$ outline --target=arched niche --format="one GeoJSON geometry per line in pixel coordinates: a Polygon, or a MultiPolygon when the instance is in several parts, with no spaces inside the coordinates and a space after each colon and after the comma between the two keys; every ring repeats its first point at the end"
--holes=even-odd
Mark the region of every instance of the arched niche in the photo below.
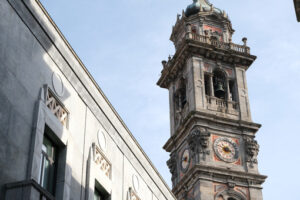
{"type": "Polygon", "coordinates": [[[247,200],[247,198],[242,194],[232,189],[228,189],[230,190],[227,190],[220,192],[216,195],[215,200],[247,200]]]}
{"type": "Polygon", "coordinates": [[[179,83],[178,81],[178,86],[175,93],[176,110],[180,110],[183,109],[187,102],[186,87],[186,80],[184,78],[180,78],[179,83]]]}

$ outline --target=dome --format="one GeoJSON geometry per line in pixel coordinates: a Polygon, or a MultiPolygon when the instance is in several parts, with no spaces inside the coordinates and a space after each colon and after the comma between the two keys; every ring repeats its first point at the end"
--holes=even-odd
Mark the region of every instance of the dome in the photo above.
{"type": "Polygon", "coordinates": [[[216,8],[214,8],[212,4],[207,0],[193,0],[193,3],[191,4],[186,8],[185,15],[188,17],[192,15],[196,14],[201,11],[209,12],[210,11],[213,9],[213,11],[219,14],[223,13],[222,12],[220,9],[216,8]]]}

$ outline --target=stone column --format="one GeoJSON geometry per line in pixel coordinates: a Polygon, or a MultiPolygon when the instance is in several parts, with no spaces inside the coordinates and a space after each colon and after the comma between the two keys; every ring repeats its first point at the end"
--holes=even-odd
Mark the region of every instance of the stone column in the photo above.
{"type": "Polygon", "coordinates": [[[209,74],[209,78],[210,90],[210,96],[214,96],[212,97],[216,96],[214,94],[213,79],[213,74],[209,74]]]}
{"type": "Polygon", "coordinates": [[[186,29],[186,31],[187,35],[186,33],[186,39],[192,39],[192,35],[191,24],[187,24],[186,29]]]}
{"type": "Polygon", "coordinates": [[[227,78],[226,82],[227,86],[227,94],[226,99],[227,101],[231,101],[230,96],[230,90],[229,81],[227,78]]]}

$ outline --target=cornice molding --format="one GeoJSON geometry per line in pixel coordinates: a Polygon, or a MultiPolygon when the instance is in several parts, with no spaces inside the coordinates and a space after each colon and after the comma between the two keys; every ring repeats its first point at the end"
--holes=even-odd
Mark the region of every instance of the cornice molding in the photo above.
{"type": "Polygon", "coordinates": [[[252,188],[262,189],[261,185],[265,182],[267,176],[259,174],[243,172],[244,171],[238,171],[225,168],[218,167],[205,165],[201,164],[199,164],[192,167],[185,175],[176,185],[173,189],[173,193],[177,196],[185,187],[183,186],[189,185],[193,185],[199,180],[207,180],[215,182],[226,183],[231,180],[234,180],[237,186],[252,188]]]}
{"type": "MultiPolygon", "coordinates": [[[[177,129],[174,135],[169,138],[169,139],[163,147],[167,152],[171,152],[173,148],[180,145],[177,144],[181,143],[188,133],[186,132],[184,135],[184,131],[188,129],[188,127],[192,125],[195,121],[199,121],[200,120],[212,123],[217,123],[221,125],[225,125],[233,128],[237,128],[243,130],[248,130],[254,133],[254,134],[258,131],[261,126],[261,124],[256,123],[252,122],[239,120],[229,119],[225,117],[216,116],[216,115],[204,112],[198,111],[191,111],[183,121],[182,125],[177,129]]],[[[206,128],[210,128],[212,127],[208,127],[206,128]]]]}
{"type": "Polygon", "coordinates": [[[185,63],[188,58],[194,56],[202,57],[214,60],[217,62],[220,62],[237,65],[244,66],[246,71],[255,60],[256,60],[256,56],[250,54],[238,52],[233,50],[227,49],[219,48],[212,44],[202,42],[191,39],[184,39],[181,44],[177,49],[175,54],[166,64],[157,83],[160,87],[164,88],[168,88],[170,84],[178,75],[178,74],[184,66],[185,63]]]}

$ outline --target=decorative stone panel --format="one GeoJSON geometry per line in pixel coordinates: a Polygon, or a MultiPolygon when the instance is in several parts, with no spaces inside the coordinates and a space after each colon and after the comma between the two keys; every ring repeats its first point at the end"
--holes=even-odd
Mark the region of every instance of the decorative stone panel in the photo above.
{"type": "Polygon", "coordinates": [[[128,196],[127,200],[142,200],[140,198],[136,193],[131,187],[129,187],[128,196]]]}
{"type": "Polygon", "coordinates": [[[112,165],[111,164],[104,154],[102,152],[98,146],[94,144],[93,145],[93,149],[94,161],[102,173],[104,173],[110,180],[111,176],[111,169],[112,165]]]}
{"type": "Polygon", "coordinates": [[[172,152],[170,155],[170,159],[167,161],[167,165],[169,168],[171,175],[172,173],[172,177],[171,179],[174,186],[176,181],[177,175],[177,163],[176,152],[172,152]]]}
{"type": "Polygon", "coordinates": [[[250,167],[254,168],[254,164],[257,164],[257,158],[259,150],[259,146],[260,147],[257,141],[253,138],[249,137],[245,137],[246,154],[246,161],[250,163],[250,167]]]}
{"type": "Polygon", "coordinates": [[[210,151],[208,149],[210,134],[205,128],[199,127],[195,127],[191,132],[187,140],[192,153],[192,157],[196,163],[200,162],[200,155],[202,158],[202,160],[206,160],[206,155],[210,155],[210,151]]]}
{"type": "Polygon", "coordinates": [[[227,184],[219,183],[214,183],[214,194],[215,200],[226,200],[231,197],[232,198],[239,200],[249,200],[249,190],[248,188],[236,186],[236,184],[232,182],[228,182],[227,184]]]}
{"type": "Polygon", "coordinates": [[[64,126],[66,126],[68,121],[68,117],[69,113],[68,112],[64,106],[61,102],[57,97],[56,98],[54,94],[48,87],[48,90],[46,92],[46,105],[51,111],[58,119],[64,126]]]}

